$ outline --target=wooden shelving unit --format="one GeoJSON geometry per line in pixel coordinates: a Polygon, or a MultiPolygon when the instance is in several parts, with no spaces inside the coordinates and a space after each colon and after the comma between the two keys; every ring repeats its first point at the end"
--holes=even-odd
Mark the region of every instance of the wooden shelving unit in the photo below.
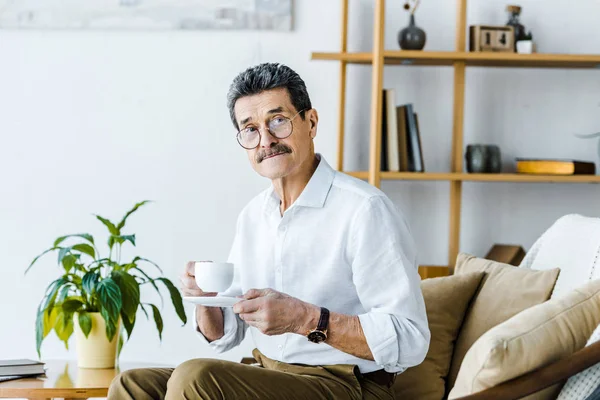
{"type": "MultiPolygon", "coordinates": [[[[372,69],[369,145],[369,171],[345,172],[353,176],[367,180],[376,187],[380,187],[381,180],[448,181],[450,186],[449,207],[449,217],[450,223],[447,273],[452,273],[454,263],[459,251],[462,190],[462,182],[585,183],[600,183],[600,175],[550,176],[529,175],[508,173],[494,174],[471,174],[463,172],[463,144],[465,77],[466,67],[550,68],[575,69],[600,69],[600,55],[568,54],[529,54],[474,52],[466,52],[467,34],[466,12],[467,8],[467,0],[456,0],[457,12],[455,51],[420,51],[384,50],[384,32],[385,0],[375,0],[375,8],[373,30],[373,47],[371,52],[347,52],[348,12],[349,0],[341,0],[341,44],[339,53],[325,52],[312,52],[312,60],[336,61],[340,63],[339,86],[338,152],[337,169],[343,171],[344,150],[346,83],[347,64],[371,65],[372,69]],[[450,171],[437,173],[386,172],[380,170],[381,138],[381,118],[384,65],[397,66],[450,66],[454,69],[452,141],[450,171]]],[[[443,266],[422,266],[420,272],[422,277],[427,277],[443,275],[443,266]]]]}

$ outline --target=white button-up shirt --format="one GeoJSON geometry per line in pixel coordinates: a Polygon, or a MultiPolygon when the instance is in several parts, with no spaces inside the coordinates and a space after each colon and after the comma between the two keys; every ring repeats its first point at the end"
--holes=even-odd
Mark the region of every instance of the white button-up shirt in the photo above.
{"type": "MultiPolygon", "coordinates": [[[[319,165],[299,197],[281,216],[279,199],[272,186],[258,195],[240,213],[229,261],[235,263],[234,284],[221,295],[238,296],[250,289],[271,288],[315,305],[325,307],[332,312],[358,316],[367,342],[375,361],[358,358],[324,343],[314,344],[304,336],[292,333],[273,336],[264,335],[257,328],[249,327],[256,346],[267,357],[284,362],[314,365],[341,364],[356,364],[363,374],[384,368],[389,372],[400,372],[423,361],[428,350],[430,334],[417,266],[415,245],[405,218],[383,192],[365,182],[333,170],[318,153],[319,165]]],[[[248,327],[230,308],[224,308],[224,336],[208,345],[218,352],[227,351],[241,342],[248,327]]]]}

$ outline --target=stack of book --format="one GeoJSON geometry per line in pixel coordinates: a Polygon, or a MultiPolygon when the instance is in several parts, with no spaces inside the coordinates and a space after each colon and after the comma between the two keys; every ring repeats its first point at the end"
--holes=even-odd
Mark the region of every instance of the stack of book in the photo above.
{"type": "Polygon", "coordinates": [[[412,103],[396,106],[395,89],[383,89],[382,122],[382,142],[381,165],[380,167],[382,171],[393,171],[424,172],[425,168],[423,158],[418,121],[417,116],[412,103]]]}
{"type": "Polygon", "coordinates": [[[45,373],[44,363],[32,360],[24,359],[16,359],[14,360],[0,360],[0,382],[22,378],[34,377],[45,373]]]}

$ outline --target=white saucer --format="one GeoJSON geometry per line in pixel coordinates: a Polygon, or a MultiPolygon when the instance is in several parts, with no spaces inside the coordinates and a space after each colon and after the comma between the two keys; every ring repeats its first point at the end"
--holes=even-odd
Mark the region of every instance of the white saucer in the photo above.
{"type": "Polygon", "coordinates": [[[193,297],[189,296],[187,297],[183,297],[184,300],[195,304],[211,307],[231,307],[242,299],[241,298],[225,296],[207,297],[193,297]]]}

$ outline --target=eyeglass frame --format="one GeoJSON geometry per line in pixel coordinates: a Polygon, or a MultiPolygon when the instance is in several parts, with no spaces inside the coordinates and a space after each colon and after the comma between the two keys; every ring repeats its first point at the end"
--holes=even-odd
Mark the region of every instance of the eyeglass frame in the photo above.
{"type": "MultiPolygon", "coordinates": [[[[291,118],[285,117],[281,117],[288,120],[291,124],[291,128],[290,132],[287,136],[283,137],[279,137],[274,135],[269,129],[268,125],[265,127],[268,132],[272,136],[277,139],[285,139],[291,136],[294,130],[294,127],[292,121],[294,119],[301,113],[311,109],[303,109],[299,111],[291,118]]],[[[241,132],[245,129],[239,130],[236,134],[236,139],[239,145],[243,148],[247,150],[253,150],[259,146],[262,139],[262,134],[261,130],[257,126],[258,136],[259,140],[257,145],[253,147],[249,148],[242,145],[240,140],[241,132]]]]}

